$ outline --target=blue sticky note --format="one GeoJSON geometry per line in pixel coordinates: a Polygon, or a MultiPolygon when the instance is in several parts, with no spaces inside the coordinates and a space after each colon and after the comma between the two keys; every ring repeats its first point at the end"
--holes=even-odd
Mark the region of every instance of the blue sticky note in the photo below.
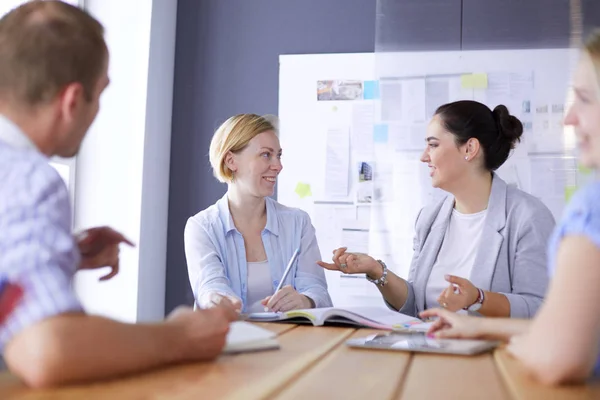
{"type": "Polygon", "coordinates": [[[379,97],[379,82],[375,80],[371,80],[373,81],[364,81],[363,90],[363,98],[366,100],[378,99],[379,97]]]}
{"type": "Polygon", "coordinates": [[[374,127],[374,134],[373,138],[375,143],[387,143],[388,141],[388,125],[386,124],[376,124],[374,127]]]}

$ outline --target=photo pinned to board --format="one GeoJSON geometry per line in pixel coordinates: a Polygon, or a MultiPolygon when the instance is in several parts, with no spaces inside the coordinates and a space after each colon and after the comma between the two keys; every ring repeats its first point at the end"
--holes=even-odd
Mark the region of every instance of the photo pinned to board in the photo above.
{"type": "Polygon", "coordinates": [[[338,101],[359,100],[363,100],[363,81],[359,80],[319,80],[317,83],[317,101],[338,101]]]}
{"type": "Polygon", "coordinates": [[[371,203],[373,200],[373,181],[374,163],[372,162],[363,161],[358,163],[358,176],[357,199],[357,203],[371,203]]]}

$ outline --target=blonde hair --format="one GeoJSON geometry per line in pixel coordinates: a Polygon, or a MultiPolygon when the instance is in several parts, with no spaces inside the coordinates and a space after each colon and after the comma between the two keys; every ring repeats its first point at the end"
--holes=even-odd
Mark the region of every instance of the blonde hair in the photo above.
{"type": "Polygon", "coordinates": [[[596,74],[599,82],[600,82],[600,29],[595,29],[588,37],[584,45],[584,49],[591,59],[594,65],[596,74]]]}
{"type": "Polygon", "coordinates": [[[276,123],[272,116],[261,116],[254,114],[240,114],[229,118],[217,129],[211,141],[209,152],[209,158],[213,171],[214,176],[222,183],[233,181],[233,172],[225,164],[225,157],[230,152],[237,153],[243,150],[253,138],[261,133],[268,131],[273,131],[277,134],[276,123]]]}

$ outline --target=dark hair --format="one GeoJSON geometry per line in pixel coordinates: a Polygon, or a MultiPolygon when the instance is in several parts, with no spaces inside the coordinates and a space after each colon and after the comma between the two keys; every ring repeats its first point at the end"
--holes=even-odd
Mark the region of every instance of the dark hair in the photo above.
{"type": "Polygon", "coordinates": [[[35,0],[23,4],[8,13],[0,19],[0,93],[5,100],[28,106],[36,106],[50,101],[68,84],[77,82],[82,85],[87,101],[92,99],[95,86],[100,78],[103,67],[107,57],[107,47],[103,36],[104,30],[101,24],[84,10],[60,1],[47,1],[35,0]]]}
{"type": "Polygon", "coordinates": [[[444,128],[454,135],[457,145],[462,145],[472,138],[478,139],[484,155],[484,165],[487,170],[493,171],[500,167],[507,159],[510,152],[520,140],[523,130],[523,126],[519,119],[511,115],[505,105],[497,105],[492,112],[486,105],[475,101],[462,100],[440,106],[435,113],[440,119],[444,128]]]}

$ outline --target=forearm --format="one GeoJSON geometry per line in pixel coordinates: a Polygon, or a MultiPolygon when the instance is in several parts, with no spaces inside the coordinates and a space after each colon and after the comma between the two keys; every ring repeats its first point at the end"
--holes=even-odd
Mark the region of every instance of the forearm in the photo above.
{"type": "MultiPolygon", "coordinates": [[[[384,298],[394,309],[399,310],[402,308],[406,301],[408,296],[408,289],[407,282],[392,272],[388,270],[387,275],[387,282],[385,286],[376,285],[377,287],[384,298]]],[[[382,272],[378,273],[369,274],[373,279],[377,279],[382,276],[382,272]]]]}
{"type": "Polygon", "coordinates": [[[480,309],[479,308],[479,313],[487,317],[504,317],[506,318],[510,317],[510,313],[511,309],[509,300],[502,294],[494,292],[484,291],[484,300],[480,309]]]}
{"type": "Polygon", "coordinates": [[[142,370],[178,361],[183,358],[183,351],[179,350],[178,335],[174,327],[166,324],[157,324],[137,325],[121,323],[100,317],[89,316],[82,314],[72,314],[53,317],[27,328],[9,342],[5,351],[5,358],[9,367],[29,385],[37,387],[58,385],[73,382],[107,378],[142,370]]]}
{"type": "Polygon", "coordinates": [[[479,330],[482,339],[496,340],[509,341],[514,336],[515,336],[527,333],[531,324],[531,320],[522,319],[500,318],[479,318],[480,325],[479,330]]]}

